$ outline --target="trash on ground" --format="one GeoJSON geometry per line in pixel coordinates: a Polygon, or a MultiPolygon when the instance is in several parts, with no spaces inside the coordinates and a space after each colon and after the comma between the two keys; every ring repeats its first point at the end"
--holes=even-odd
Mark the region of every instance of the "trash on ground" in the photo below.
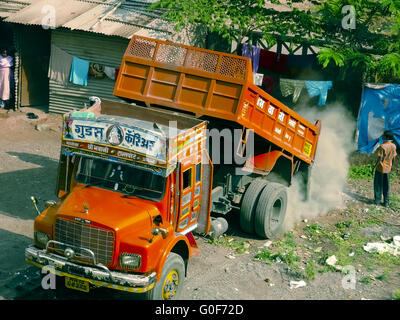
{"type": "Polygon", "coordinates": [[[224,256],[229,259],[233,259],[237,258],[234,256],[229,254],[229,255],[224,256]]]}
{"type": "Polygon", "coordinates": [[[267,248],[271,246],[272,244],[272,242],[273,241],[269,240],[265,242],[263,246],[263,247],[267,248]]]}
{"type": "Polygon", "coordinates": [[[331,255],[333,256],[328,257],[325,262],[326,262],[326,264],[336,269],[337,270],[341,271],[343,268],[342,266],[338,265],[337,264],[338,261],[335,255],[331,255]]]}
{"type": "Polygon", "coordinates": [[[348,254],[350,255],[348,256],[353,257],[355,254],[355,252],[352,252],[348,254]]]}
{"type": "Polygon", "coordinates": [[[335,255],[333,255],[329,257],[326,260],[326,264],[330,266],[335,266],[338,261],[335,255]]]}
{"type": "Polygon", "coordinates": [[[377,254],[388,253],[396,256],[400,254],[400,242],[399,244],[396,237],[396,241],[395,241],[391,244],[384,242],[380,242],[368,243],[364,246],[363,247],[366,252],[371,253],[379,253],[377,254]],[[396,243],[397,245],[394,244],[396,243]]]}
{"type": "Polygon", "coordinates": [[[397,235],[393,237],[393,245],[397,246],[395,247],[400,247],[400,235],[397,235]]]}
{"type": "Polygon", "coordinates": [[[37,119],[40,117],[35,114],[36,113],[29,112],[28,114],[27,112],[27,117],[30,119],[37,119]]]}
{"type": "Polygon", "coordinates": [[[307,285],[305,281],[301,280],[302,281],[290,281],[290,289],[294,289],[302,287],[305,287],[307,285]]]}

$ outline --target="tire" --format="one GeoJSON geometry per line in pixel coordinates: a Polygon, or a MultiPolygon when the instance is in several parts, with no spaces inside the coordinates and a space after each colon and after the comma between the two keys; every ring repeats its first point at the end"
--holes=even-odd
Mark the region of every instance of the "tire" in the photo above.
{"type": "Polygon", "coordinates": [[[277,183],[268,183],[266,187],[263,190],[260,196],[255,213],[254,226],[256,234],[263,238],[273,238],[281,231],[286,214],[287,204],[287,193],[285,187],[277,183]]]}
{"type": "Polygon", "coordinates": [[[254,220],[255,212],[259,198],[263,189],[264,189],[268,182],[260,178],[257,178],[251,182],[244,195],[243,198],[240,211],[240,225],[243,231],[250,234],[254,234],[254,220]]]}
{"type": "Polygon", "coordinates": [[[180,295],[183,288],[183,284],[185,276],[185,265],[183,260],[181,256],[175,253],[170,252],[165,263],[162,271],[160,280],[157,282],[153,288],[145,293],[145,299],[150,300],[163,300],[178,299],[180,295]]]}

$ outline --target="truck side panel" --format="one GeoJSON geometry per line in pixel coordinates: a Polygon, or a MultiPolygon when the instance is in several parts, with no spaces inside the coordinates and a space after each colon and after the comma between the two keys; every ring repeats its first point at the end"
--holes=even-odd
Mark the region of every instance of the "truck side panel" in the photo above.
{"type": "Polygon", "coordinates": [[[237,122],[248,128],[253,128],[255,132],[272,142],[283,149],[288,151],[308,163],[314,158],[319,134],[319,125],[313,125],[277,100],[254,85],[251,84],[246,87],[243,102],[238,111],[238,117],[237,122]]]}

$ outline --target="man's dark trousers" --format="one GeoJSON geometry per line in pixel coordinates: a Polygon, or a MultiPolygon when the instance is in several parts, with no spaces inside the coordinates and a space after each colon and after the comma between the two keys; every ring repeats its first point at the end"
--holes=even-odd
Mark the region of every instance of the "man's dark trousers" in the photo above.
{"type": "Polygon", "coordinates": [[[382,173],[376,170],[375,169],[374,182],[374,192],[375,204],[380,204],[382,197],[383,193],[384,203],[386,205],[390,204],[389,203],[389,173],[382,173]]]}

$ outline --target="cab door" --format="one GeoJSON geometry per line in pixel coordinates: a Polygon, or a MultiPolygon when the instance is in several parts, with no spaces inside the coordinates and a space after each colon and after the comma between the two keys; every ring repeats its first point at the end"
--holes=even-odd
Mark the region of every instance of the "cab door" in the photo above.
{"type": "Polygon", "coordinates": [[[201,194],[201,176],[202,178],[201,169],[201,159],[198,159],[198,164],[197,161],[191,161],[183,162],[181,166],[180,187],[181,194],[178,220],[177,227],[178,232],[185,234],[193,230],[197,227],[197,223],[201,194]]]}

